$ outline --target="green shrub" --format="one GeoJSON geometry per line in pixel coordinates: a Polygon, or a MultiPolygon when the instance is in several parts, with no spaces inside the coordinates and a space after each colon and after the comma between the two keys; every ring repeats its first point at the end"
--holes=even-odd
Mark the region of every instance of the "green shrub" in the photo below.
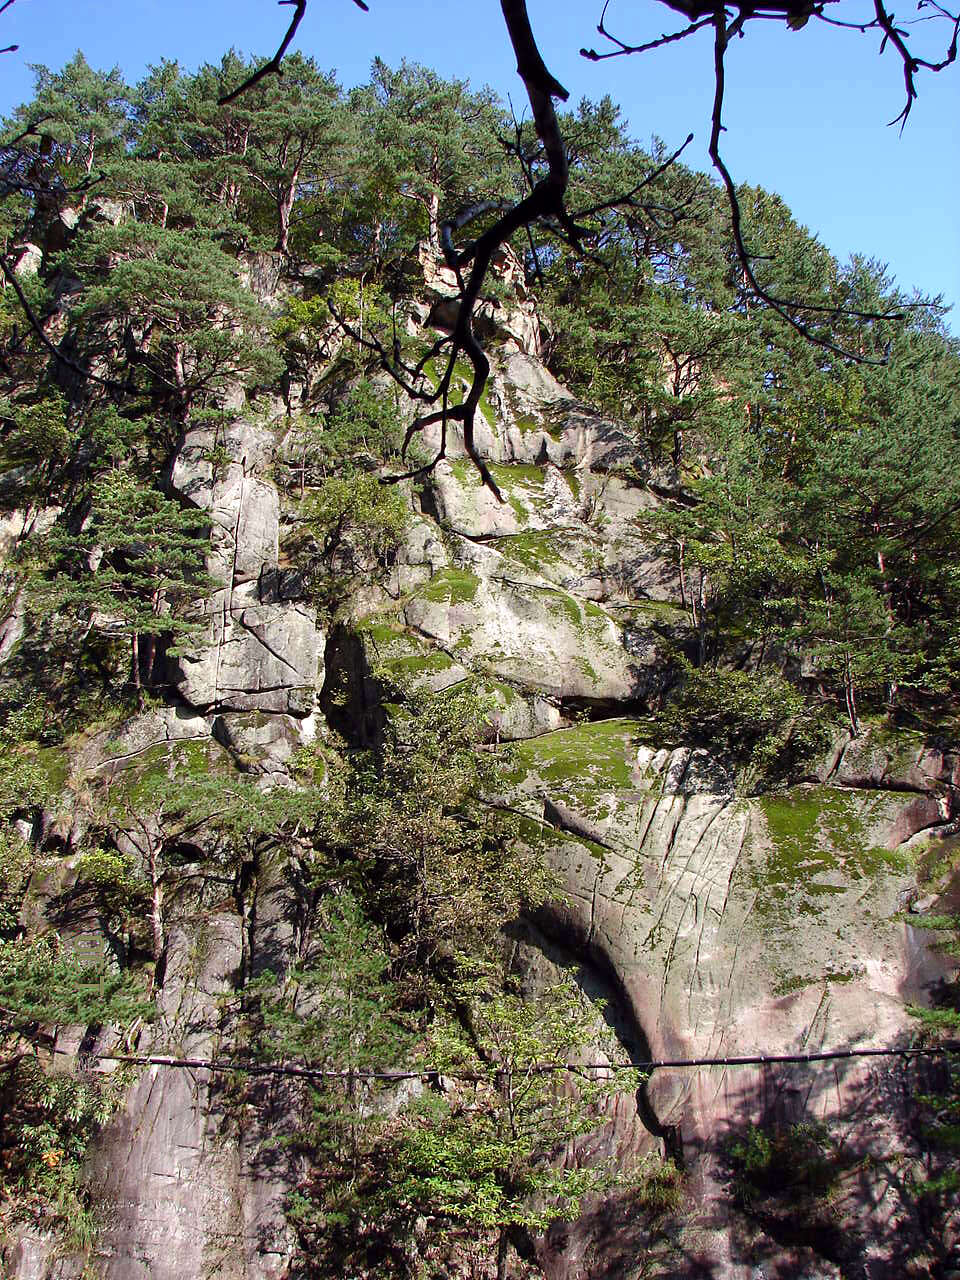
{"type": "Polygon", "coordinates": [[[748,1208],[756,1200],[767,1197],[787,1197],[795,1207],[819,1205],[828,1199],[844,1167],[836,1146],[825,1125],[814,1123],[799,1123],[783,1128],[749,1126],[744,1135],[732,1141],[727,1148],[727,1154],[734,1178],[735,1195],[738,1202],[748,1208]]]}
{"type": "Polygon", "coordinates": [[[384,484],[376,474],[351,467],[325,478],[318,490],[306,497],[301,511],[302,533],[294,552],[298,564],[305,573],[315,595],[321,604],[332,609],[343,596],[345,584],[360,576],[372,577],[389,565],[401,544],[411,519],[410,510],[402,492],[394,486],[384,484]]]}
{"type": "Polygon", "coordinates": [[[828,722],[822,710],[812,706],[795,687],[777,673],[734,671],[695,666],[682,658],[683,680],[676,699],[659,713],[656,723],[669,742],[692,742],[731,760],[737,766],[753,774],[774,777],[786,773],[791,766],[825,748],[829,739],[828,722]]]}
{"type": "Polygon", "coordinates": [[[119,1105],[128,1078],[120,1071],[107,1076],[85,1073],[73,1059],[49,1060],[35,1048],[38,1029],[53,1024],[84,1027],[112,1024],[120,1027],[153,1014],[129,975],[64,953],[54,938],[0,942],[0,1212],[11,1217],[27,1216],[59,1234],[68,1246],[82,1248],[89,1244],[93,1226],[81,1180],[82,1163],[90,1140],[119,1105]]]}

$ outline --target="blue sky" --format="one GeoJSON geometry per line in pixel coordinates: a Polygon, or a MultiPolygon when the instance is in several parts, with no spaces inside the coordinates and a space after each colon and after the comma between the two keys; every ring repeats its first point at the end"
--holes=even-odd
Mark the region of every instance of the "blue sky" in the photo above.
{"type": "MultiPolygon", "coordinates": [[[[736,180],[755,182],[781,194],[796,215],[842,260],[855,251],[888,263],[899,284],[960,301],[960,65],[920,80],[920,94],[904,133],[884,125],[901,110],[903,89],[900,65],[890,53],[878,58],[878,39],[811,23],[799,33],[759,22],[728,56],[725,155],[736,180]]],[[[19,42],[19,52],[3,55],[0,109],[4,113],[31,94],[30,62],[59,68],[79,47],[95,67],[119,65],[130,80],[165,56],[189,68],[218,58],[230,44],[251,55],[272,53],[291,11],[264,0],[18,0],[0,19],[0,44],[19,42]]],[[[349,0],[311,0],[295,46],[337,71],[346,86],[363,81],[375,54],[392,64],[405,57],[511,95],[518,109],[525,103],[496,0],[457,5],[428,0],[369,0],[371,13],[364,14],[349,0]]],[[[547,63],[576,99],[610,94],[622,107],[634,137],[645,143],[654,134],[675,145],[692,129],[696,140],[684,157],[689,163],[707,169],[706,146],[712,90],[712,50],[707,34],[647,55],[593,64],[579,57],[580,46],[595,44],[601,0],[529,0],[529,11],[547,63]]],[[[607,22],[624,40],[638,42],[674,28],[672,11],[652,0],[612,0],[607,22]]],[[[856,14],[859,0],[843,0],[844,18],[856,14]]],[[[924,24],[917,37],[932,38],[934,24],[924,24]]],[[[960,334],[959,307],[948,322],[960,334]]]]}

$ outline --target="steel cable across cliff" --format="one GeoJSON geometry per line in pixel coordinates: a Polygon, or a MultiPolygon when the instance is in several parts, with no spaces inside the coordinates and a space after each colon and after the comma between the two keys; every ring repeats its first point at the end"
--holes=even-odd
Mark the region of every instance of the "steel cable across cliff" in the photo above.
{"type": "MultiPolygon", "coordinates": [[[[488,1072],[463,1072],[427,1067],[405,1070],[348,1070],[307,1067],[289,1063],[261,1063],[202,1058],[96,1052],[73,1053],[68,1050],[53,1048],[55,1055],[98,1061],[169,1068],[203,1070],[218,1073],[285,1076],[309,1079],[327,1079],[401,1081],[411,1079],[445,1078],[469,1081],[481,1081],[509,1070],[494,1063],[488,1072]]],[[[633,1070],[646,1074],[663,1069],[694,1069],[708,1067],[738,1067],[812,1063],[862,1058],[897,1057],[906,1059],[931,1056],[960,1055],[960,1042],[950,1042],[935,1046],[905,1047],[877,1047],[823,1051],[805,1054],[754,1055],[652,1060],[627,1063],[545,1063],[524,1067],[524,1073],[544,1074],[570,1072],[633,1070]]]]}

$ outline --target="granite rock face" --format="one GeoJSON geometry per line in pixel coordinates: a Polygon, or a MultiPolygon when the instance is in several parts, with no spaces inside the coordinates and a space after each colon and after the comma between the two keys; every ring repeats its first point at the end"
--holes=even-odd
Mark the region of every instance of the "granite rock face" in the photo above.
{"type": "MultiPolygon", "coordinates": [[[[195,609],[206,639],[175,665],[176,702],[85,740],[75,764],[86,775],[116,774],[147,753],[201,745],[214,758],[283,786],[292,754],[330,723],[365,745],[374,738],[382,667],[436,692],[476,679],[493,695],[489,746],[510,753],[510,790],[490,799],[537,826],[565,888],[563,902],[507,930],[532,990],[558,963],[576,963],[585,988],[608,999],[612,1024],[635,1060],[789,1054],[907,1043],[914,1031],[908,1009],[950,970],[909,919],[914,874],[903,848],[953,834],[960,763],[956,750],[914,738],[841,741],[807,782],[764,796],[741,794],[728,762],[650,742],[643,719],[676,677],[676,655],[692,642],[678,569],[644,540],[643,519],[679,482],[638,448],[627,427],[577,402],[541,364],[535,306],[518,287],[515,304],[488,307],[493,373],[482,403],[477,439],[505,501],[480,484],[454,429],[447,456],[411,495],[412,523],[396,562],[380,583],[355,583],[328,638],[281,552],[281,528],[296,524],[296,507],[279,495],[270,472],[284,429],[239,417],[224,431],[190,427],[169,473],[170,489],[211,516],[210,589],[195,609]]],[[[638,1280],[642,1276],[734,1280],[851,1275],[886,1280],[905,1275],[900,1245],[918,1227],[897,1169],[906,1141],[894,1118],[904,1065],[866,1062],[746,1068],[658,1069],[637,1096],[618,1099],[594,1152],[671,1154],[687,1171],[687,1206],[658,1245],[644,1216],[617,1202],[591,1204],[583,1218],[536,1243],[549,1280],[638,1280]],[[762,1226],[732,1208],[724,1143],[770,1116],[784,1123],[840,1122],[861,1159],[859,1187],[837,1199],[837,1222],[848,1225],[846,1245],[800,1238],[770,1216],[762,1226]]],[[[208,1072],[145,1069],[130,1085],[123,1108],[96,1143],[87,1174],[104,1223],[89,1263],[100,1280],[279,1280],[290,1275],[293,1244],[282,1207],[299,1171],[266,1153],[294,1114],[281,1091],[266,1091],[238,1120],[221,1083],[208,1072]]],[[[277,867],[232,895],[220,883],[191,881],[173,913],[154,1045],[168,1053],[210,1058],[230,1041],[223,1008],[244,977],[289,955],[296,942],[296,904],[277,867]]],[[[43,1235],[23,1233],[2,1258],[15,1280],[76,1280],[84,1260],[59,1258],[43,1235]]],[[[455,320],[446,269],[427,259],[422,323],[442,331],[455,320]]],[[[279,294],[274,261],[250,261],[249,284],[267,301],[279,294]]]]}
{"type": "Polygon", "coordinates": [[[288,580],[278,571],[280,506],[277,488],[263,476],[272,461],[275,437],[272,431],[240,421],[226,431],[221,442],[216,442],[210,429],[189,430],[171,471],[171,487],[185,499],[210,514],[212,543],[207,565],[214,587],[195,612],[208,625],[208,642],[179,661],[175,682],[182,699],[205,714],[227,711],[259,711],[305,717],[311,713],[322,674],[323,639],[313,607],[291,595],[288,580]]]}

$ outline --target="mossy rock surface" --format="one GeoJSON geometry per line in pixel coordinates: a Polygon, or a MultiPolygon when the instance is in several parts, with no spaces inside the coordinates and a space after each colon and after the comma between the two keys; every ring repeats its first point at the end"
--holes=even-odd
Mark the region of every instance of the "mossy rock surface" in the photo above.
{"type": "Polygon", "coordinates": [[[413,631],[430,639],[476,673],[527,687],[531,694],[559,698],[627,701],[635,696],[642,674],[633,652],[627,650],[619,623],[593,602],[582,599],[561,588],[496,570],[503,558],[486,554],[490,558],[473,560],[484,576],[469,568],[444,569],[403,601],[404,620],[413,631]]]}
{"type": "Polygon", "coordinates": [[[884,847],[883,836],[900,801],[883,792],[852,791],[825,786],[802,785],[785,792],[758,797],[754,802],[768,845],[767,853],[752,866],[752,881],[759,892],[757,908],[762,914],[818,916],[828,907],[830,899],[844,894],[854,888],[859,892],[867,891],[876,879],[892,872],[902,875],[908,868],[903,856],[884,847]]]}
{"type": "Polygon", "coordinates": [[[437,603],[460,604],[472,603],[475,599],[481,582],[480,578],[469,569],[450,568],[443,570],[430,579],[417,593],[422,598],[428,601],[437,603]]]}
{"type": "MultiPolygon", "coordinates": [[[[450,383],[447,402],[450,407],[461,405],[472,384],[474,376],[472,368],[466,362],[458,360],[455,364],[450,383]]],[[[496,432],[497,420],[496,413],[489,397],[489,383],[484,389],[479,399],[478,408],[492,431],[496,432]]],[[[442,377],[446,371],[446,362],[431,357],[424,366],[424,371],[434,390],[439,386],[442,377]]]]}
{"type": "Polygon", "coordinates": [[[421,688],[436,692],[452,686],[467,678],[469,673],[444,649],[405,628],[401,623],[379,619],[364,622],[357,633],[364,647],[368,666],[373,670],[380,668],[402,687],[421,688]]]}
{"type": "Polygon", "coordinates": [[[132,758],[114,773],[111,783],[111,793],[118,792],[132,796],[141,791],[146,791],[153,785],[172,779],[187,781],[202,780],[214,774],[233,775],[236,771],[228,752],[211,738],[203,740],[181,741],[160,743],[132,758]]]}
{"type": "Polygon", "coordinates": [[[503,536],[493,540],[491,545],[506,559],[534,572],[547,574],[565,558],[570,540],[562,532],[547,530],[530,530],[516,534],[503,536]]]}
{"type": "Polygon", "coordinates": [[[630,717],[578,724],[511,747],[510,783],[525,790],[541,791],[595,820],[602,820],[609,815],[618,793],[632,791],[637,785],[635,770],[637,722],[630,717]]]}
{"type": "Polygon", "coordinates": [[[68,749],[64,746],[47,746],[37,748],[32,754],[46,780],[47,786],[51,795],[58,795],[63,789],[69,776],[70,762],[68,749]]]}

